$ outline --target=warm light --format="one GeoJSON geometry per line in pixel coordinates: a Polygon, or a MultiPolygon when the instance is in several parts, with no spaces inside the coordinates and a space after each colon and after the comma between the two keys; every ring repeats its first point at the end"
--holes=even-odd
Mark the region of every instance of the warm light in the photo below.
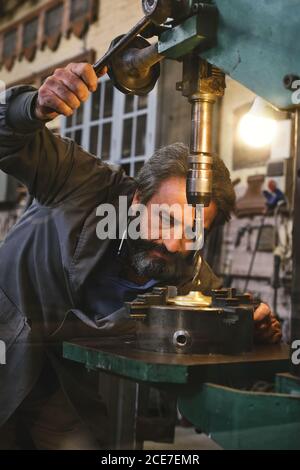
{"type": "Polygon", "coordinates": [[[248,145],[252,147],[258,148],[270,145],[275,136],[277,128],[277,122],[269,118],[254,116],[250,114],[245,114],[241,120],[239,126],[239,134],[242,140],[248,145]]]}
{"type": "Polygon", "coordinates": [[[270,145],[275,136],[277,129],[277,121],[271,117],[274,112],[270,106],[264,100],[259,97],[257,97],[254,101],[253,105],[249,112],[242,117],[240,121],[238,130],[241,139],[248,145],[255,148],[261,148],[270,145]]]}

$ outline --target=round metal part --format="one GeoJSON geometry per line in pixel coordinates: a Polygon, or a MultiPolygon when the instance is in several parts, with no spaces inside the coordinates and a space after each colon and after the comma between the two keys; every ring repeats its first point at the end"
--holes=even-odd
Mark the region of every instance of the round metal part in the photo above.
{"type": "Polygon", "coordinates": [[[178,348],[182,349],[189,346],[191,343],[191,337],[188,331],[184,330],[179,330],[175,332],[173,336],[173,343],[176,348],[178,348]]]}
{"type": "Polygon", "coordinates": [[[213,290],[212,298],[203,296],[197,292],[192,292],[186,296],[177,296],[172,287],[157,287],[151,292],[140,296],[134,301],[127,304],[131,318],[136,318],[137,347],[142,350],[163,353],[188,354],[236,354],[251,351],[253,344],[253,334],[254,324],[253,320],[254,304],[245,294],[241,295],[236,293],[234,289],[213,290]],[[202,306],[205,301],[208,305],[202,306]]]}
{"type": "MultiPolygon", "coordinates": [[[[157,52],[154,45],[152,45],[145,39],[139,36],[133,40],[128,48],[115,55],[110,61],[108,69],[108,74],[112,81],[114,86],[120,90],[123,94],[133,94],[141,96],[146,95],[153,89],[160,75],[160,64],[158,63],[162,58],[157,52]]],[[[113,47],[115,43],[119,41],[121,36],[114,39],[110,47],[113,47]]]]}
{"type": "Polygon", "coordinates": [[[142,4],[143,10],[146,16],[151,19],[152,22],[159,25],[165,22],[167,18],[171,16],[172,10],[172,0],[142,0],[142,4]]]}
{"type": "Polygon", "coordinates": [[[231,307],[223,308],[201,307],[181,307],[174,305],[165,306],[151,305],[148,309],[144,319],[137,322],[137,344],[139,349],[163,353],[190,354],[233,354],[250,351],[253,344],[253,307],[247,306],[231,307]]]}
{"type": "Polygon", "coordinates": [[[201,308],[170,305],[161,306],[157,305],[151,305],[148,309],[147,314],[143,321],[137,321],[137,341],[140,349],[151,351],[183,354],[216,352],[216,331],[218,323],[221,319],[219,317],[219,309],[215,309],[208,307],[201,308]]]}

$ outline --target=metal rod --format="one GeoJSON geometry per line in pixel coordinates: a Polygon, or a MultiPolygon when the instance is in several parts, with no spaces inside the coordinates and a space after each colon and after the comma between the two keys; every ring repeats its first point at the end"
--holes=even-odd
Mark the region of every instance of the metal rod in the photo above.
{"type": "Polygon", "coordinates": [[[212,138],[213,115],[215,99],[211,98],[203,98],[191,100],[192,106],[192,121],[191,144],[191,152],[197,154],[203,153],[206,154],[213,154],[212,147],[213,149],[212,138]]]}
{"type": "Polygon", "coordinates": [[[134,68],[138,70],[141,76],[144,70],[147,74],[149,69],[150,68],[157,63],[164,59],[164,56],[158,53],[158,43],[155,43],[144,49],[142,49],[136,53],[130,55],[130,69],[134,68]]]}
{"type": "Polygon", "coordinates": [[[143,31],[151,24],[151,19],[144,17],[125,35],[121,38],[119,42],[113,46],[110,50],[107,51],[105,55],[94,64],[93,67],[97,76],[101,73],[101,71],[104,67],[108,65],[109,60],[111,59],[113,55],[121,51],[128,46],[133,39],[139,34],[143,31]]]}

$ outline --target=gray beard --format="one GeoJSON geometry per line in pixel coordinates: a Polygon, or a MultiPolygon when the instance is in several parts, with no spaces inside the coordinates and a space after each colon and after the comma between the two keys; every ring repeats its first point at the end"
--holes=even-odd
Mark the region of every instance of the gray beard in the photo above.
{"type": "Polygon", "coordinates": [[[129,242],[130,256],[131,264],[136,273],[140,276],[166,282],[178,280],[182,276],[184,268],[186,265],[186,259],[182,254],[176,253],[168,253],[165,247],[161,247],[158,245],[151,242],[137,240],[137,241],[130,240],[129,242]],[[170,257],[171,259],[167,260],[161,258],[149,256],[149,251],[154,248],[157,249],[170,257]],[[149,245],[149,249],[144,249],[149,245]]]}

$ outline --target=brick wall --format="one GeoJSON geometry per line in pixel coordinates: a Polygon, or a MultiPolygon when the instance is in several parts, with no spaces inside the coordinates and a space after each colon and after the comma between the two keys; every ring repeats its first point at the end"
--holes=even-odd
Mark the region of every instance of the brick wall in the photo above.
{"type": "MultiPolygon", "coordinates": [[[[33,62],[29,62],[24,58],[20,61],[16,62],[11,72],[8,72],[3,66],[0,72],[0,78],[7,84],[14,82],[43,70],[53,64],[60,63],[65,60],[92,48],[95,49],[98,57],[104,54],[113,38],[120,34],[125,33],[141,18],[143,14],[140,0],[99,0],[99,10],[98,21],[91,25],[86,37],[79,39],[73,35],[69,39],[63,38],[57,50],[53,52],[47,48],[38,51],[33,62]]],[[[34,6],[30,1],[23,5],[9,21],[5,20],[0,22],[0,29],[3,29],[18,20],[30,13],[35,9],[47,3],[47,0],[42,0],[34,6]]]]}

